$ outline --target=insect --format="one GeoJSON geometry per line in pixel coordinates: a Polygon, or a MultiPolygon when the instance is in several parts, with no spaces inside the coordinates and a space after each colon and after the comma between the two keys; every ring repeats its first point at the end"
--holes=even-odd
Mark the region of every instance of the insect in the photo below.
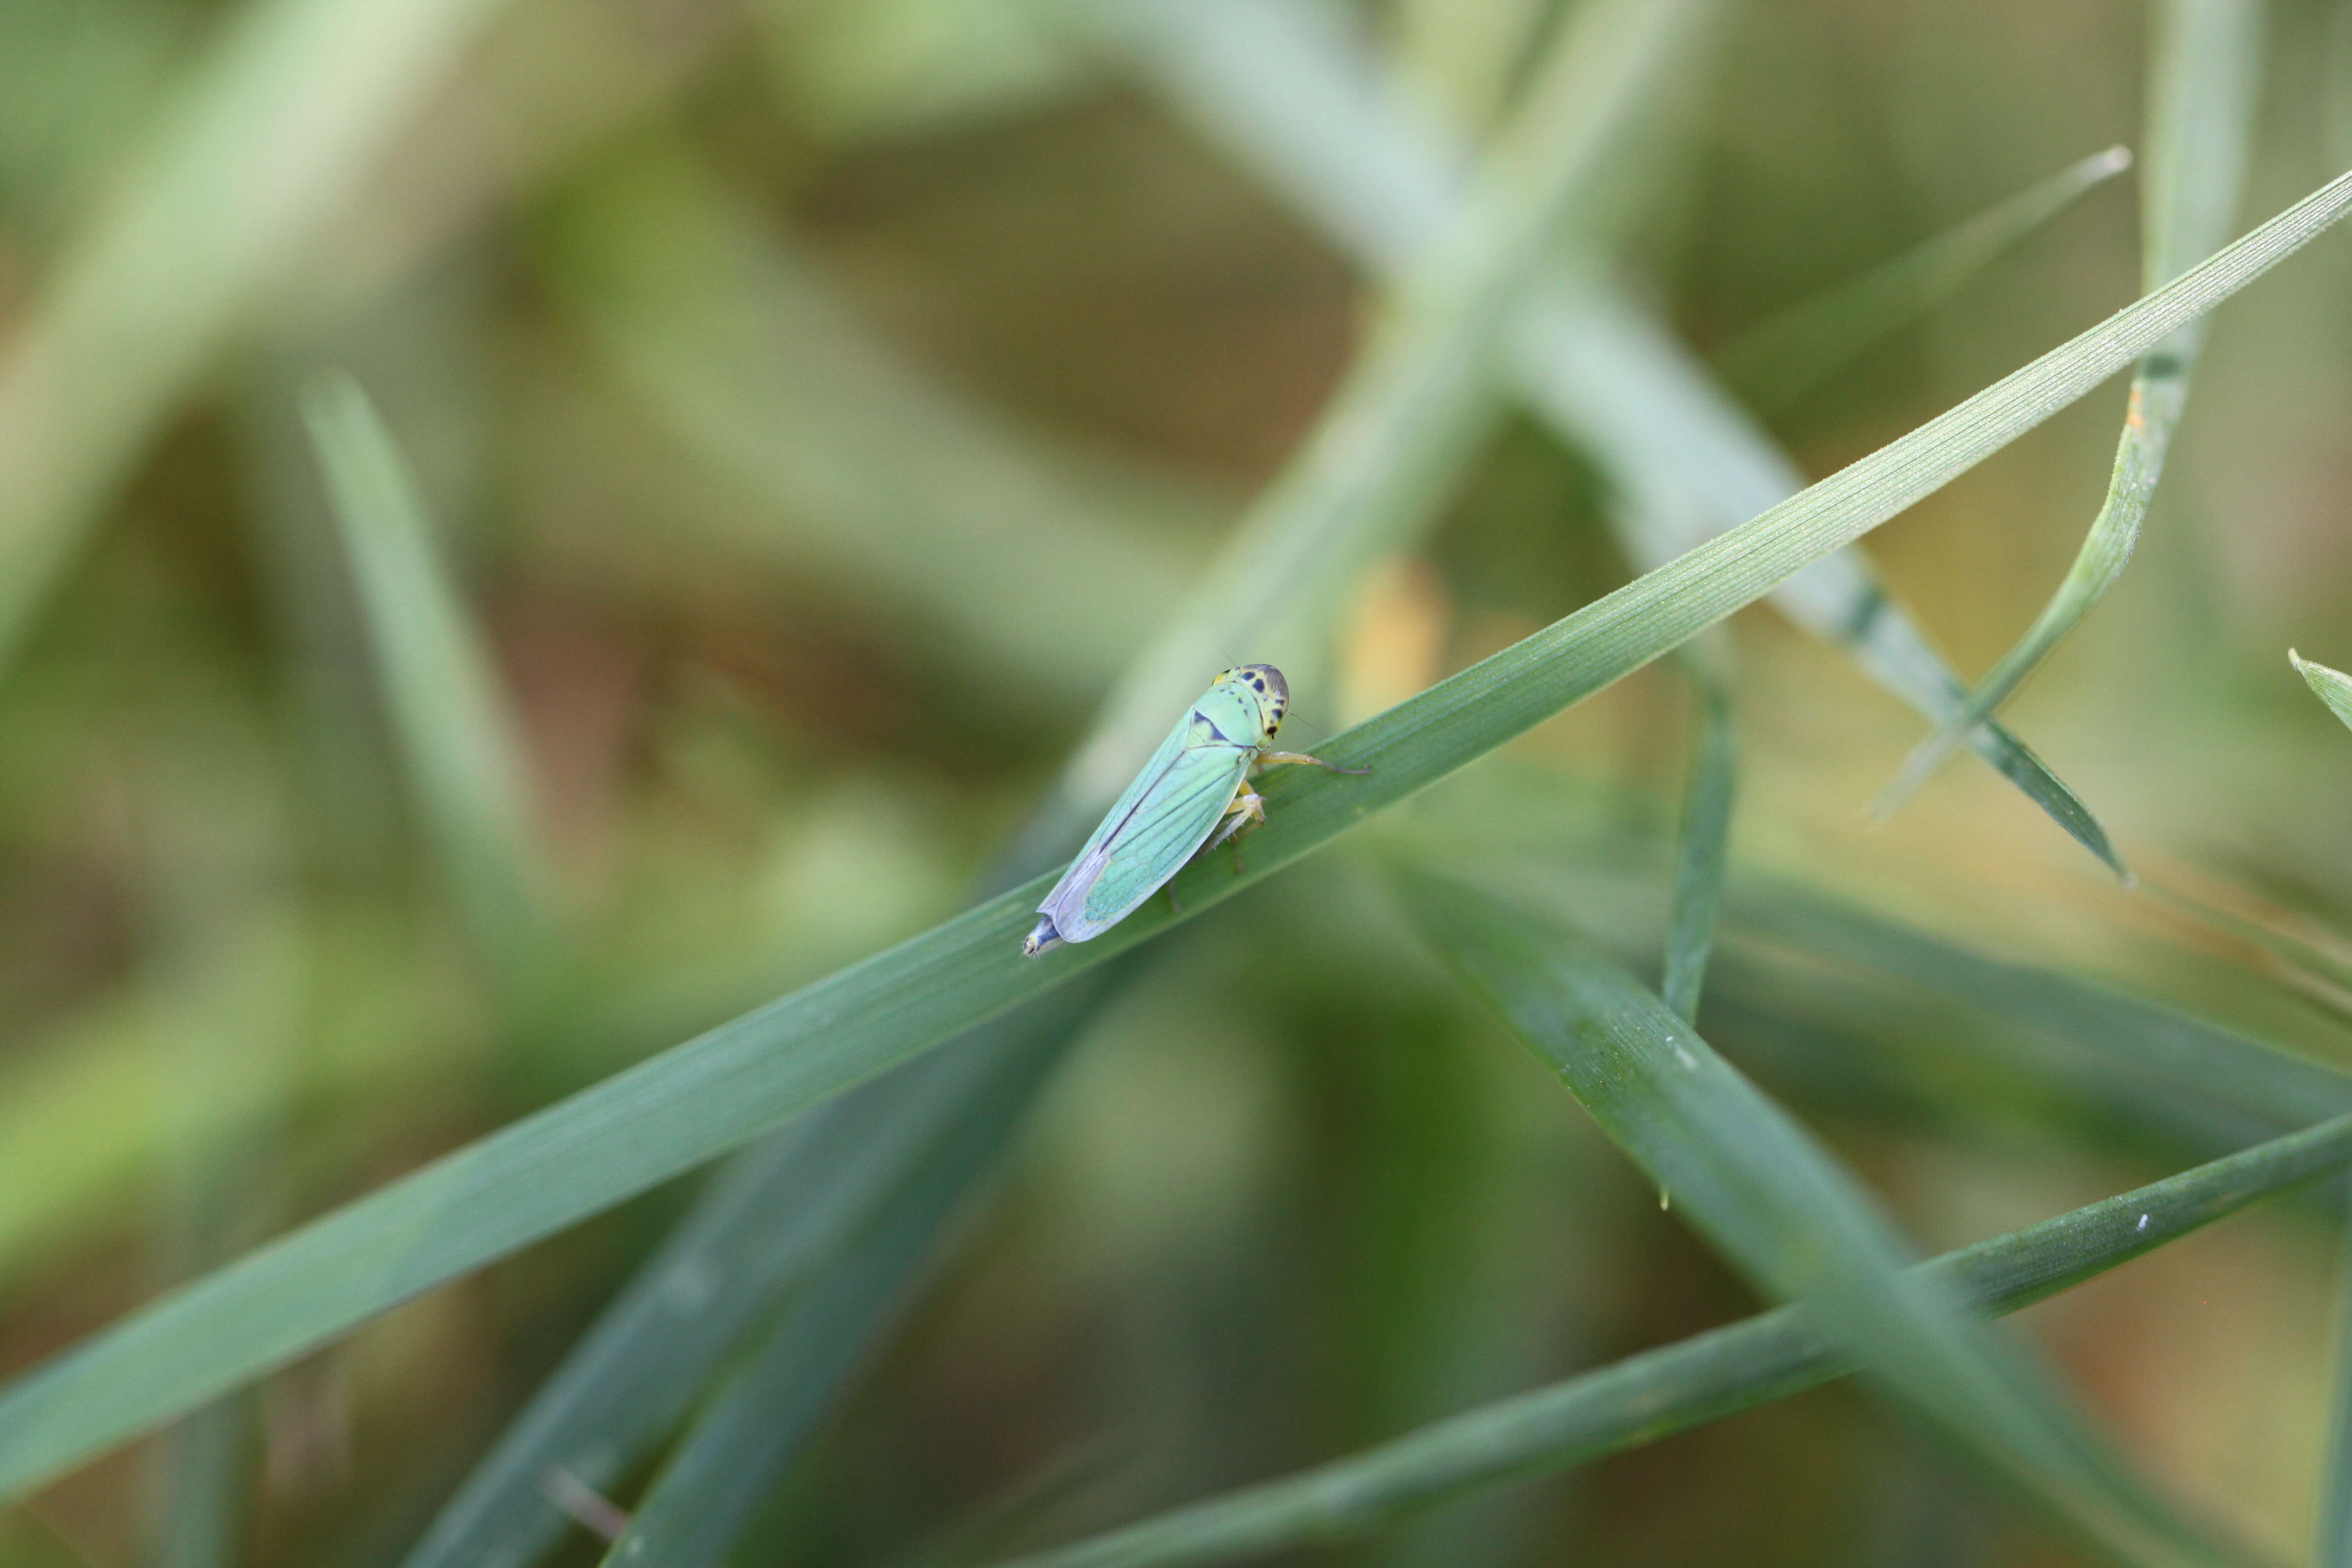
{"type": "Polygon", "coordinates": [[[1216,676],[1095,830],[1066,872],[1038,908],[1040,918],[1021,945],[1024,954],[1034,957],[1064,942],[1085,942],[1117,924],[1175,876],[1195,855],[1221,846],[1252,822],[1265,822],[1264,802],[1245,783],[1253,768],[1271,764],[1309,764],[1340,773],[1361,774],[1370,770],[1340,768],[1307,754],[1269,749],[1286,710],[1288,692],[1282,672],[1269,664],[1232,668],[1216,676]]]}

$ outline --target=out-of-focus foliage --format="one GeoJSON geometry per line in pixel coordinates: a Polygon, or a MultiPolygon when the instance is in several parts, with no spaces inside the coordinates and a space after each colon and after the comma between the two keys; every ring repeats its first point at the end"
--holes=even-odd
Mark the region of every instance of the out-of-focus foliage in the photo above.
{"type": "Polygon", "coordinates": [[[2277,656],[2334,701],[2352,654],[2352,242],[2332,232],[2213,314],[2126,572],[2003,670],[1998,720],[1963,757],[1878,827],[1870,799],[2053,598],[2115,462],[2123,382],[1957,428],[1734,548],[1645,579],[1624,614],[1530,635],[1964,401],[2330,181],[2352,157],[2352,23],[2332,0],[1804,0],[1768,7],[1606,0],[0,0],[0,1468],[143,1405],[190,1415],[6,1504],[0,1564],[481,1563],[623,1562],[979,1563],[1039,1552],[1206,1498],[1064,1562],[1206,1562],[1243,1547],[1363,1563],[2074,1562],[2116,1499],[2162,1498],[2110,1546],[2274,1562],[2352,1535],[2333,1208],[2307,1194],[2174,1240],[2351,1153],[2352,996],[2352,742],[2277,656]],[[1216,667],[1273,656],[1292,674],[1291,744],[1366,748],[1360,830],[1341,778],[1270,782],[1272,826],[1103,945],[1132,952],[987,1022],[1062,976],[951,928],[717,1036],[740,1079],[646,1058],[915,937],[1051,861],[1216,667]],[[257,1290],[159,1362],[49,1359],[304,1221],[372,1244],[263,1254],[257,1290]],[[1572,1052],[1633,1038],[1670,1075],[1676,1011],[1719,1056],[1667,1131],[1574,1104],[1614,1081],[1572,1052]],[[1455,972],[1468,925],[1581,998],[1533,1056],[1455,972]],[[1661,1194],[1629,1153],[1705,1171],[1778,1138],[1816,1162],[1780,1187],[1661,1194]],[[1996,1359],[1891,1268],[2011,1231],[1935,1278],[2021,1315],[1996,1359]],[[2074,1476],[2027,1470],[2041,1400],[2100,1429],[2074,1476]],[[1930,489],[1825,577],[1785,574],[1930,489]],[[1899,1398],[1828,1373],[1913,1349],[1899,1398]],[[864,1078],[721,1170],[677,1173],[864,1078]],[[1683,659],[1633,668],[1779,582],[1683,659]],[[2123,887],[2051,816],[2139,875],[2123,887]],[[1691,1340],[1773,1302],[1806,1311],[1691,1340]]]}

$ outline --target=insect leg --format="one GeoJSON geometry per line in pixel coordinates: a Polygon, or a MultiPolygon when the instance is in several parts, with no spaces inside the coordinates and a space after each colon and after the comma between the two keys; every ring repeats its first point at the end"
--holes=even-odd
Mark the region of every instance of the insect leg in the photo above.
{"type": "Polygon", "coordinates": [[[1309,754],[1277,751],[1266,751],[1259,753],[1256,762],[1260,765],[1308,764],[1338,773],[1355,775],[1368,774],[1371,771],[1369,767],[1353,769],[1342,768],[1309,754]]]}
{"type": "Polygon", "coordinates": [[[1226,820],[1223,827],[1212,837],[1200,853],[1204,855],[1223,845],[1253,822],[1261,824],[1265,820],[1262,797],[1244,788],[1226,809],[1226,820]]]}

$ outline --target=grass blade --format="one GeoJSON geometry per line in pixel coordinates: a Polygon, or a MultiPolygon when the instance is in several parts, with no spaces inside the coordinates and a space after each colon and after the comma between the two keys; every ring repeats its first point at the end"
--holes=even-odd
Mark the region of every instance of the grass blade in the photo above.
{"type": "MultiPolygon", "coordinates": [[[[1008,1141],[1030,1097],[1104,992],[1101,976],[1090,976],[824,1107],[736,1161],[714,1184],[530,1402],[405,1559],[405,1568],[515,1568],[541,1557],[564,1528],[567,1517],[543,1495],[542,1478],[558,1471],[598,1490],[616,1482],[679,1416],[743,1338],[843,1266],[837,1261],[883,1227],[893,1209],[929,1215],[929,1229],[1008,1141]]],[[[865,1333],[838,1300],[824,1320],[840,1330],[831,1337],[801,1332],[799,1353],[845,1363],[865,1333]]],[[[911,1236],[885,1253],[909,1268],[919,1254],[911,1236]]],[[[886,1295],[877,1261],[858,1273],[874,1298],[886,1295]]]]}
{"type": "MultiPolygon", "coordinates": [[[[2167,0],[2156,8],[2160,24],[2150,88],[2144,287],[2158,288],[2224,243],[2234,219],[2248,159],[2259,85],[2263,16],[2261,0],[2167,0]]],[[[1969,731],[1996,710],[2121,575],[2135,548],[2184,406],[2206,325],[2195,321],[2153,348],[2136,374],[2107,496],[2064,580],[2025,635],[2000,660],[1940,730],[1915,748],[1874,809],[1889,814],[1917,790],[1969,731]]]]}
{"type": "Polygon", "coordinates": [[[307,1226],[124,1321],[0,1390],[0,1496],[13,1496],[80,1459],[323,1342],[371,1315],[688,1170],[769,1128],[1202,911],[1642,666],[1766,593],[1774,583],[1868,531],[2034,426],[2323,232],[2352,202],[2352,175],[2331,183],[2188,275],[1812,489],[1326,743],[1320,753],[1344,765],[1374,764],[1369,777],[1276,778],[1265,785],[1271,814],[1243,872],[1201,864],[1177,878],[1181,916],[1150,904],[1101,939],[1031,962],[1016,947],[1050,879],[1043,876],[925,933],[732,1021],[512,1124],[307,1226]]]}
{"type": "Polygon", "coordinates": [[[1721,672],[1711,668],[1704,656],[1692,658],[1696,731],[1678,837],[1676,877],[1661,988],[1665,1005],[1686,1022],[1696,1022],[1707,960],[1713,945],[1725,875],[1736,787],[1736,749],[1729,695],[1721,672]]]}
{"type": "Polygon", "coordinates": [[[2352,1356],[2352,1242],[2347,1242],[2338,1267],[2336,1337],[2336,1384],[2317,1510],[2316,1538],[2313,1560],[2315,1568],[2344,1568],[2352,1563],[2352,1372],[2347,1372],[2347,1356],[2352,1356]]]}
{"type": "Polygon", "coordinates": [[[2289,655],[2291,664],[2303,677],[2315,694],[2348,727],[2352,727],[2352,678],[2331,668],[2303,658],[2291,648],[2289,655]]]}
{"type": "Polygon", "coordinates": [[[363,390],[349,377],[337,374],[306,389],[304,413],[349,559],[391,716],[424,822],[473,938],[511,1004],[528,1013],[546,981],[560,942],[546,895],[551,881],[535,847],[518,727],[502,697],[490,658],[441,562],[414,477],[363,390]]]}
{"type": "MultiPolygon", "coordinates": [[[[1957,994],[1996,1015],[2063,1042],[2095,1064],[2088,1070],[2126,1082],[2174,1084],[2196,1100],[2235,1109],[2273,1126],[2289,1127],[2352,1110],[2352,1074],[2268,1046],[2176,1009],[2092,981],[1969,951],[1779,880],[1733,890],[1734,921],[1769,938],[1957,994]]],[[[2000,1045],[2000,1030],[1987,1043],[2000,1045]]]]}
{"type": "MultiPolygon", "coordinates": [[[[1184,1507],[1060,1549],[1022,1558],[1005,1568],[1159,1568],[1232,1560],[1357,1535],[1466,1489],[1506,1483],[1591,1462],[1805,1390],[1856,1370],[1795,1306],[1785,1307],[1460,1414],[1340,1460],[1184,1507]]],[[[2274,1140],[2150,1184],[1934,1259],[1918,1269],[1977,1310],[2006,1314],[2044,1300],[2271,1195],[2352,1164],[2352,1115],[2274,1140]]]]}
{"type": "MultiPolygon", "coordinates": [[[[1065,0],[1074,24],[1111,48],[1207,137],[1278,191],[1376,276],[1399,276],[1446,232],[1463,203],[1462,156],[1417,115],[1411,92],[1384,75],[1321,9],[1276,0],[1065,0]]],[[[1620,510],[1630,557],[1648,568],[1784,501],[1804,488],[1796,468],[1661,325],[1603,285],[1539,278],[1523,297],[1506,338],[1507,369],[1529,407],[1597,462],[1631,505],[1620,510]]],[[[1940,724],[1957,711],[1967,692],[1856,552],[1841,552],[1775,588],[1774,605],[1802,627],[1845,648],[1868,676],[1940,724]]],[[[1969,731],[1969,744],[2120,876],[2124,868],[2103,828],[2068,787],[2002,727],[1989,721],[1969,731]]]]}
{"type": "Polygon", "coordinates": [[[2123,1562],[2153,1563],[2231,1562],[2142,1486],[2004,1342],[1969,1318],[1956,1294],[1906,1268],[1907,1250],[1866,1192],[1827,1151],[1648,991],[1570,925],[1451,879],[1409,873],[1404,887],[1416,921],[1441,952],[1563,1079],[1595,1119],[1740,1272],[1767,1292],[1803,1302],[1813,1321],[1990,1470],[2123,1562]]]}
{"type": "MultiPolygon", "coordinates": [[[[996,1163],[1009,1133],[1069,1039],[1071,1029],[1039,1028],[1025,1015],[996,1047],[917,1064],[911,1069],[939,1079],[949,1062],[961,1068],[936,1097],[955,1106],[954,1120],[926,1143],[916,1179],[904,1183],[832,1257],[745,1366],[704,1411],[663,1467],[607,1561],[688,1568],[721,1561],[806,1442],[861,1355],[884,1329],[936,1235],[966,1193],[996,1163]]],[[[1051,1000],[1074,1026],[1092,998],[1064,994],[1051,1000]]]]}
{"type": "MultiPolygon", "coordinates": [[[[2316,1568],[2346,1568],[2352,1563],[2352,1239],[2347,1239],[2338,1284],[2336,1385],[2327,1456],[2318,1511],[2317,1543],[2314,1559],[2316,1568]]],[[[2348,727],[2352,727],[2352,679],[2331,668],[2304,659],[2290,648],[2290,663],[2326,707],[2348,727]]]]}
{"type": "Polygon", "coordinates": [[[1845,366],[1882,337],[1932,308],[2071,208],[2081,198],[2132,165],[2131,152],[2120,145],[2092,154],[1856,279],[1744,331],[1719,357],[1721,371],[1751,405],[1769,413],[1787,408],[1845,366]]]}
{"type": "Polygon", "coordinates": [[[232,19],[137,151],[114,194],[67,246],[0,361],[0,660],[14,653],[41,600],[75,554],[82,531],[207,362],[295,267],[439,78],[497,8],[494,0],[421,0],[392,6],[367,0],[255,0],[232,19]]]}

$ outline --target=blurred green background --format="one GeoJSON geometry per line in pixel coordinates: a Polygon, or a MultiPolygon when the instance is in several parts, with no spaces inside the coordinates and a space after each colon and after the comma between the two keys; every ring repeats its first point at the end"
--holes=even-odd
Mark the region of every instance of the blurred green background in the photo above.
{"type": "MultiPolygon", "coordinates": [[[[410,0],[371,9],[284,0],[0,0],[0,1373],[25,1369],[183,1278],[654,1051],[954,914],[1057,773],[1116,677],[1306,434],[1388,303],[1379,279],[1138,65],[1045,0],[410,0]],[[338,517],[303,413],[328,372],[356,378],[407,463],[438,561],[366,564],[338,517]],[[372,626],[448,608],[396,597],[438,573],[455,584],[454,665],[401,667],[372,626]],[[417,763],[436,704],[461,706],[499,745],[417,763]]],[[[1364,834],[1154,945],[1089,1024],[1011,1152],[740,1549],[745,1563],[970,1562],[1260,1478],[1744,1314],[1757,1304],[1527,1055],[1417,947],[1369,846],[1538,869],[1598,931],[1654,967],[1690,726],[1681,675],[1643,670],[1364,834]]],[[[1737,886],[1702,1026],[1861,1168],[1924,1249],[2006,1230],[2230,1148],[2230,1132],[1954,1065],[2017,1023],[1780,921],[1783,886],[1974,949],[2108,980],[2294,1049],[2352,1064],[2352,991],[2255,931],[2351,961],[2352,740],[2294,677],[2284,650],[2352,665],[2352,251],[2339,233],[2222,310],[2133,569],[2005,714],[2099,815],[2141,879],[2126,889],[1990,770],[1964,757],[1883,826],[1865,809],[1925,727],[1845,658],[1759,607],[1731,623],[1741,763],[1737,886]]],[[[2139,144],[2149,14],[2132,0],[1775,0],[1736,7],[1661,93],[1604,217],[1611,275],[1709,363],[1757,329],[2106,146],[2139,144]]],[[[1853,1388],[1838,1385],[1299,1560],[1392,1563],[2054,1563],[2075,1559],[1853,1388]]],[[[393,1563],[693,1195],[672,1185],[397,1310],[262,1385],[232,1561],[393,1563]]],[[[2335,1249],[2317,1204],[2276,1205],[2105,1277],[2023,1319],[2129,1453],[2273,1556],[2307,1551],[2326,1436],[2335,1249]]],[[[1428,536],[1353,589],[1324,668],[1294,673],[1296,726],[1310,747],[1633,576],[1594,458],[1512,412],[1428,536]]],[[[2140,223],[2130,176],[2103,184],[1806,389],[1728,379],[1809,479],[1860,458],[2138,293],[2140,223]]],[[[1984,669],[2032,621],[2100,504],[2123,403],[2101,391],[1872,538],[1888,583],[1960,672],[1984,669]]],[[[1392,0],[1319,10],[1440,140],[1486,138],[1567,7],[1543,0],[1392,0]]],[[[2276,0],[2240,230],[2352,165],[2352,5],[2276,0]]],[[[0,1513],[0,1563],[173,1562],[162,1446],[146,1441],[0,1513]]]]}

